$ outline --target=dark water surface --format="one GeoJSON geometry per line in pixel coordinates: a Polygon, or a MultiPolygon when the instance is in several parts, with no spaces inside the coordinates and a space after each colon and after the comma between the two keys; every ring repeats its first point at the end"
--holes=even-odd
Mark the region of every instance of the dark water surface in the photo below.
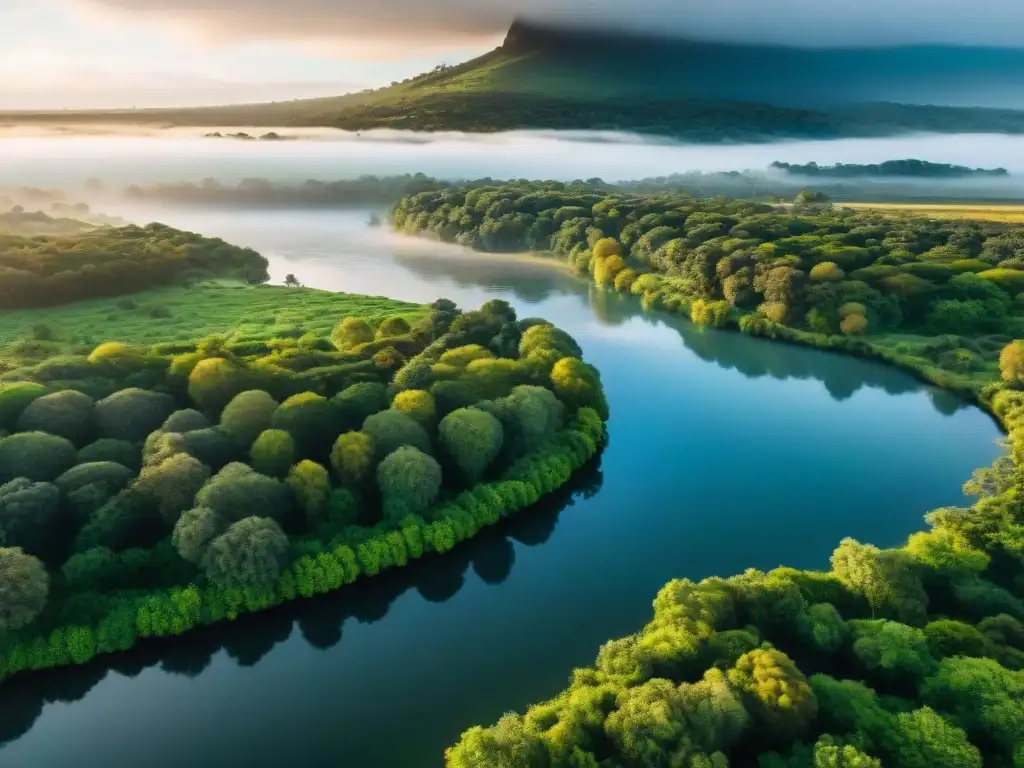
{"type": "Polygon", "coordinates": [[[439,766],[444,748],[471,724],[486,723],[564,688],[572,667],[589,664],[603,641],[634,631],[649,618],[655,591],[672,577],[698,578],[776,566],[823,567],[842,536],[893,546],[922,525],[922,514],[934,507],[962,502],[961,483],[998,454],[996,425],[986,415],[885,366],[695,327],[669,316],[644,316],[631,299],[605,294],[547,265],[479,257],[434,244],[403,241],[364,226],[365,214],[203,214],[162,211],[146,216],[257,248],[271,258],[276,281],[293,271],[305,285],[423,301],[445,296],[470,309],[493,297],[506,298],[523,316],[543,316],[572,333],[601,372],[612,410],[607,450],[568,490],[451,553],[322,598],[75,669],[7,681],[0,690],[0,766],[173,767],[184,766],[439,766]]]}

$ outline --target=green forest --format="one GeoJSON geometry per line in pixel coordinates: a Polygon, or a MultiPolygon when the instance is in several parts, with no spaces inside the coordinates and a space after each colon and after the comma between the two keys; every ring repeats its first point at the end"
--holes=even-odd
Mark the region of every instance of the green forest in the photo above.
{"type": "Polygon", "coordinates": [[[229,278],[259,284],[269,279],[266,259],[253,250],[234,246],[223,241],[153,223],[144,227],[132,226],[99,229],[60,236],[42,236],[28,237],[0,232],[0,310],[57,306],[84,299],[127,294],[167,285],[211,278],[229,278]]]}
{"type": "Polygon", "coordinates": [[[404,200],[393,212],[397,228],[494,252],[545,251],[565,260],[600,286],[641,296],[645,306],[686,313],[697,323],[887,359],[982,403],[1008,428],[1010,454],[977,471],[964,490],[978,500],[969,508],[941,508],[927,515],[928,529],[912,535],[904,546],[885,550],[846,538],[832,554],[830,571],[816,572],[784,568],[700,581],[674,580],[658,592],[651,622],[637,633],[603,645],[594,666],[573,671],[568,688],[554,698],[486,727],[471,727],[445,755],[448,768],[499,766],[595,768],[755,765],[771,768],[1024,766],[1024,516],[1019,499],[1024,490],[1024,344],[1019,342],[1024,274],[1024,228],[985,223],[895,219],[835,208],[814,193],[802,193],[791,206],[778,207],[722,198],[698,200],[683,194],[628,195],[557,184],[519,182],[495,187],[430,191],[404,200]]]}
{"type": "MultiPolygon", "coordinates": [[[[0,386],[0,679],[28,670],[84,663],[97,654],[126,650],[143,638],[179,635],[190,629],[328,591],[433,553],[441,553],[560,487],[595,455],[603,440],[607,407],[599,376],[570,336],[540,319],[519,319],[507,303],[496,300],[468,312],[441,298],[428,308],[359,296],[338,295],[332,306],[366,308],[366,314],[330,315],[333,294],[304,288],[222,288],[188,293],[217,303],[225,323],[244,320],[229,313],[242,305],[265,313],[276,298],[280,315],[263,320],[266,333],[234,332],[192,340],[149,344],[107,341],[89,349],[66,338],[63,324],[34,329],[36,337],[7,343],[0,386]],[[267,323],[302,322],[300,311],[323,332],[267,323]]],[[[132,302],[148,304],[148,294],[137,294],[132,302]]],[[[135,309],[124,308],[127,326],[135,309]]]]}
{"type": "Polygon", "coordinates": [[[886,161],[879,164],[838,164],[821,166],[814,162],[803,164],[793,164],[776,161],[771,164],[771,168],[795,175],[832,178],[883,177],[911,177],[949,179],[977,177],[1006,177],[1010,175],[1005,168],[985,169],[942,163],[935,163],[913,159],[886,161]]]}
{"type": "Polygon", "coordinates": [[[900,218],[832,206],[816,193],[802,192],[791,205],[777,206],[727,198],[696,199],[685,193],[630,194],[552,182],[515,182],[496,186],[434,190],[404,199],[393,211],[394,224],[399,231],[430,236],[489,252],[543,251],[565,260],[600,286],[641,297],[645,307],[684,313],[702,325],[733,327],[758,336],[785,339],[887,360],[922,375],[935,383],[971,396],[979,386],[997,377],[998,358],[1007,344],[1022,333],[1024,298],[1024,228],[1001,223],[900,218]]]}

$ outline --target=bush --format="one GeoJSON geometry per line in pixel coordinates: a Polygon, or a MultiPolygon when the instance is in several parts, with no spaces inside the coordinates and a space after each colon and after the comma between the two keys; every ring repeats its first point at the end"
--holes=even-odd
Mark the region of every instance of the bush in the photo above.
{"type": "Polygon", "coordinates": [[[250,388],[252,376],[249,371],[224,358],[207,358],[198,362],[188,376],[188,395],[206,413],[212,417],[218,416],[228,403],[240,393],[250,388]]]}
{"type": "Polygon", "coordinates": [[[162,518],[169,524],[174,524],[184,511],[192,507],[196,495],[203,487],[210,475],[209,469],[192,456],[182,453],[178,453],[167,458],[159,463],[144,467],[133,487],[136,492],[149,498],[156,504],[162,518]]]}
{"type": "Polygon", "coordinates": [[[345,351],[366,343],[372,342],[375,335],[373,329],[363,318],[355,317],[347,317],[340,322],[331,333],[331,341],[338,350],[345,351]]]}
{"type": "Polygon", "coordinates": [[[99,437],[134,442],[141,442],[152,432],[158,429],[175,409],[174,399],[168,395],[135,388],[128,388],[115,393],[96,403],[94,410],[95,423],[99,437]]]}
{"type": "Polygon", "coordinates": [[[121,464],[113,462],[96,462],[79,464],[59,476],[53,483],[66,495],[70,494],[88,485],[101,484],[109,490],[111,495],[125,487],[135,478],[135,472],[121,464]]]}
{"type": "Polygon", "coordinates": [[[91,397],[75,390],[65,390],[40,397],[31,402],[22,413],[18,421],[18,431],[40,431],[66,438],[77,445],[82,445],[87,442],[92,430],[93,409],[95,402],[91,397]]]}
{"type": "Polygon", "coordinates": [[[393,410],[388,410],[368,417],[364,422],[362,431],[372,438],[378,461],[403,446],[412,446],[424,453],[431,453],[430,437],[420,424],[406,414],[393,410]]]}
{"type": "Polygon", "coordinates": [[[174,527],[172,538],[172,543],[178,553],[184,560],[197,564],[201,563],[210,545],[215,538],[225,531],[228,526],[227,522],[212,509],[205,507],[198,507],[187,511],[180,517],[174,527]]]}
{"type": "Polygon", "coordinates": [[[402,316],[392,316],[383,319],[378,327],[376,334],[376,339],[381,339],[408,335],[411,330],[409,323],[402,316]]]}
{"type": "Polygon", "coordinates": [[[412,389],[403,391],[397,394],[392,404],[392,408],[413,418],[426,429],[432,429],[436,423],[436,405],[433,397],[428,391],[412,389]]]}
{"type": "Polygon", "coordinates": [[[227,464],[242,459],[245,453],[241,445],[219,427],[212,427],[204,429],[191,431],[179,436],[185,453],[187,453],[214,470],[218,470],[227,464]]]}
{"type": "MultiPolygon", "coordinates": [[[[0,544],[21,548],[32,555],[45,555],[54,549],[54,545],[59,543],[58,525],[60,520],[60,492],[52,483],[34,482],[26,478],[18,478],[0,486],[0,544]]],[[[0,594],[4,583],[0,580],[0,594]]]]}
{"type": "Polygon", "coordinates": [[[249,390],[234,397],[225,407],[221,414],[220,423],[221,428],[241,445],[245,447],[251,446],[258,436],[271,426],[272,417],[280,404],[267,393],[260,390],[249,390]]]}
{"type": "Polygon", "coordinates": [[[0,382],[0,429],[13,429],[24,411],[34,400],[46,395],[48,391],[46,387],[34,382],[0,382]]]}
{"type": "Polygon", "coordinates": [[[522,335],[519,347],[519,358],[527,358],[531,353],[543,349],[552,350],[558,353],[560,357],[582,357],[582,351],[573,338],[563,331],[549,324],[542,324],[530,327],[522,335]]]}
{"type": "Polygon", "coordinates": [[[726,325],[731,308],[727,301],[707,301],[700,299],[691,304],[690,318],[692,322],[700,326],[713,327],[722,327],[726,325]]]}
{"type": "Polygon", "coordinates": [[[210,479],[195,496],[195,505],[209,508],[230,523],[252,516],[277,520],[285,520],[292,508],[292,496],[287,486],[277,479],[258,473],[245,464],[236,463],[228,465],[210,479]]]}
{"type": "Polygon", "coordinates": [[[1012,342],[1002,349],[999,360],[1000,372],[1003,380],[1009,383],[1018,384],[1024,381],[1024,341],[1018,341],[1012,342]]]}
{"type": "Polygon", "coordinates": [[[375,454],[373,439],[364,432],[348,432],[339,436],[332,450],[331,457],[331,465],[340,483],[356,486],[362,483],[367,477],[374,466],[375,454]]]}
{"type": "Polygon", "coordinates": [[[834,262],[826,261],[818,264],[811,268],[809,276],[812,281],[829,282],[841,281],[845,276],[845,272],[834,262]]]}
{"type": "Polygon", "coordinates": [[[271,422],[272,429],[287,431],[292,437],[300,456],[311,457],[326,456],[333,442],[340,430],[333,406],[326,398],[311,392],[305,392],[291,397],[284,401],[274,413],[271,422]]]}
{"type": "Polygon", "coordinates": [[[40,432],[22,432],[0,439],[0,483],[5,483],[19,477],[37,481],[51,481],[72,467],[77,460],[77,453],[73,444],[65,438],[40,432]]]}
{"type": "Polygon", "coordinates": [[[253,468],[258,472],[271,477],[284,478],[295,461],[295,448],[294,441],[288,432],[281,430],[266,430],[258,436],[252,445],[250,453],[253,468]]]}
{"type": "Polygon", "coordinates": [[[319,522],[325,515],[327,502],[331,489],[329,475],[326,469],[321,465],[309,460],[303,460],[294,466],[289,473],[286,482],[293,494],[296,501],[305,514],[308,525],[312,526],[319,522]]]}
{"type": "Polygon", "coordinates": [[[346,431],[359,429],[367,417],[384,410],[388,408],[389,399],[386,386],[378,383],[359,383],[349,387],[333,397],[331,402],[339,421],[337,425],[340,431],[346,431]]]}
{"type": "Polygon", "coordinates": [[[439,437],[442,444],[455,463],[471,481],[476,481],[499,454],[502,446],[504,434],[501,422],[491,414],[475,408],[467,408],[454,411],[444,418],[439,425],[439,437]]]}
{"type": "Polygon", "coordinates": [[[78,451],[76,463],[83,464],[102,462],[115,462],[136,472],[141,468],[141,451],[138,446],[128,441],[103,438],[87,445],[78,451]]]}
{"type": "Polygon", "coordinates": [[[257,589],[269,587],[277,580],[283,568],[288,548],[288,539],[275,521],[265,518],[250,516],[236,522],[210,544],[203,558],[204,569],[209,579],[216,584],[231,587],[257,589]]]}
{"type": "Polygon", "coordinates": [[[176,411],[169,416],[160,428],[164,432],[169,433],[182,434],[193,431],[204,429],[212,426],[210,421],[200,412],[194,409],[185,409],[176,411]]]}
{"type": "Polygon", "coordinates": [[[592,407],[605,420],[609,414],[602,388],[599,375],[595,368],[574,357],[566,357],[557,362],[551,372],[551,380],[556,395],[573,410],[583,407],[592,407]]]}
{"type": "Polygon", "coordinates": [[[0,631],[17,630],[31,623],[44,608],[49,594],[49,577],[41,561],[36,558],[26,554],[18,547],[0,549],[0,584],[4,585],[0,592],[0,631]]]}
{"type": "Polygon", "coordinates": [[[847,335],[862,335],[867,331],[868,325],[868,321],[864,315],[856,314],[848,314],[841,322],[840,327],[843,333],[847,335]]]}
{"type": "Polygon", "coordinates": [[[389,509],[400,508],[405,510],[404,514],[422,512],[428,509],[437,497],[441,487],[442,473],[440,466],[432,457],[409,445],[405,445],[392,452],[382,461],[377,470],[377,481],[384,500],[386,513],[389,509]]]}

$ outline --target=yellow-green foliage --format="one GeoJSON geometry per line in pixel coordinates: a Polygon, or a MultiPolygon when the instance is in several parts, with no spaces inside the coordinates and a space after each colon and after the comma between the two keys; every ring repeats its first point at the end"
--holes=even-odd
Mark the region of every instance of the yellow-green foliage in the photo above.
{"type": "Polygon", "coordinates": [[[834,262],[827,261],[817,264],[811,268],[809,275],[812,280],[832,282],[842,280],[845,276],[845,272],[834,262]]]}
{"type": "Polygon", "coordinates": [[[865,333],[868,328],[868,321],[864,315],[858,314],[850,314],[843,319],[840,325],[842,332],[848,335],[860,335],[865,333]]]}
{"type": "Polygon", "coordinates": [[[707,301],[700,299],[692,302],[690,315],[691,321],[698,325],[712,327],[722,327],[727,323],[731,307],[727,301],[707,301]]]}
{"type": "Polygon", "coordinates": [[[408,415],[415,419],[423,426],[428,429],[432,428],[436,422],[436,405],[433,397],[429,392],[422,390],[404,390],[396,395],[392,404],[392,408],[408,415]]]}
{"type": "Polygon", "coordinates": [[[1000,355],[999,362],[1000,372],[1004,381],[1016,384],[1024,381],[1024,342],[1017,340],[1004,347],[1000,355]]]}
{"type": "Polygon", "coordinates": [[[373,439],[366,433],[359,431],[343,433],[337,439],[331,453],[331,464],[340,483],[350,485],[358,485],[366,478],[373,467],[375,454],[373,439]]]}

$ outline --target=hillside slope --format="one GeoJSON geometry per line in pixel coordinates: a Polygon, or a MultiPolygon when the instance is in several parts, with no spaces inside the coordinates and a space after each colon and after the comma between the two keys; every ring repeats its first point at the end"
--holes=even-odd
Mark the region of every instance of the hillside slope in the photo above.
{"type": "Polygon", "coordinates": [[[547,28],[516,22],[502,46],[476,59],[376,90],[329,98],[194,109],[4,114],[0,121],[105,122],[154,122],[178,125],[328,126],[351,130],[379,128],[480,131],[534,128],[608,130],[628,130],[700,141],[752,140],[791,137],[873,136],[923,130],[958,132],[1024,132],[1024,112],[1008,108],[1024,104],[1024,50],[929,46],[894,48],[826,50],[723,44],[547,28]]]}

